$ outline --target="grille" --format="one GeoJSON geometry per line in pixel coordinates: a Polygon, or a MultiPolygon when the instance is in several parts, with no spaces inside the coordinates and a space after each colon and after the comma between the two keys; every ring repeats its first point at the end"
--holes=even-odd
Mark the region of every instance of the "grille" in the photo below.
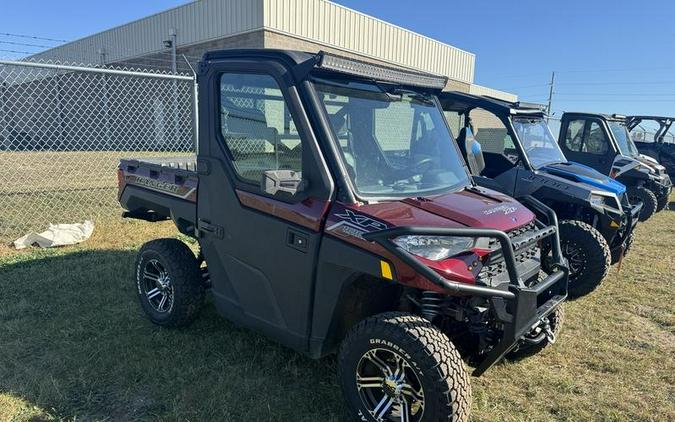
{"type": "MultiPolygon", "coordinates": [[[[496,282],[500,282],[508,281],[508,277],[505,263],[500,253],[496,258],[490,258],[495,260],[482,268],[478,276],[478,281],[483,284],[492,285],[496,282]]],[[[519,266],[533,260],[538,260],[540,249],[536,243],[531,246],[518,252],[515,257],[516,263],[519,266]]],[[[506,233],[512,239],[531,233],[537,230],[535,223],[532,222],[506,233]]],[[[497,239],[490,239],[490,247],[496,249],[501,247],[497,239]]]]}

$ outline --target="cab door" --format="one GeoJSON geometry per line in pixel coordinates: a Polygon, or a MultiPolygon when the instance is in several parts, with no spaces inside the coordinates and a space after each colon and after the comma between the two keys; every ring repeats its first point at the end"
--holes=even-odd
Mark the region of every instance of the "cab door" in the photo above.
{"type": "Polygon", "coordinates": [[[275,62],[249,62],[226,61],[221,63],[210,63],[208,72],[200,77],[200,147],[198,155],[199,188],[198,197],[198,224],[199,242],[208,267],[216,306],[222,315],[242,325],[259,330],[285,344],[302,351],[308,348],[309,317],[312,301],[313,279],[324,219],[332,192],[331,181],[293,80],[284,66],[275,62]]]}
{"type": "Polygon", "coordinates": [[[569,160],[583,164],[593,168],[604,174],[609,174],[610,172],[615,154],[607,132],[605,124],[600,119],[594,118],[574,118],[564,122],[561,131],[562,138],[559,143],[565,155],[569,160]]]}

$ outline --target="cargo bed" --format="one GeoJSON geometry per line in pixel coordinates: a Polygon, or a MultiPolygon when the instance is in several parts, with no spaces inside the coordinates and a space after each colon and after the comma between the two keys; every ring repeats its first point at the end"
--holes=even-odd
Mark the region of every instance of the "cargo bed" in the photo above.
{"type": "Polygon", "coordinates": [[[155,221],[172,219],[182,232],[189,235],[194,235],[196,216],[198,177],[196,170],[196,157],[177,157],[133,159],[121,159],[118,171],[119,193],[119,201],[126,210],[124,217],[155,221]]]}

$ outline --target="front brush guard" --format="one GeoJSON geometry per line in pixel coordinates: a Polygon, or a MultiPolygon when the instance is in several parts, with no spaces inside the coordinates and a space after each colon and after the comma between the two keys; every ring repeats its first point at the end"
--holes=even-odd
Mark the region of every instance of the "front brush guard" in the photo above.
{"type": "Polygon", "coordinates": [[[460,228],[398,227],[363,234],[363,239],[376,242],[433,283],[449,293],[484,297],[490,300],[498,320],[503,323],[503,336],[499,343],[488,352],[473,372],[473,376],[479,376],[510,352],[537,322],[545,318],[551,313],[566,299],[569,271],[562,255],[558,231],[557,217],[552,210],[533,198],[525,197],[521,201],[545,216],[548,224],[531,235],[520,239],[514,244],[505,232],[492,229],[460,228]],[[492,238],[499,241],[504,261],[509,278],[509,283],[505,283],[496,288],[456,282],[448,280],[421,262],[416,257],[393,242],[392,239],[406,235],[453,236],[480,238],[492,238]],[[518,272],[515,255],[516,252],[546,238],[551,244],[553,258],[552,273],[536,285],[527,287],[518,272]]]}

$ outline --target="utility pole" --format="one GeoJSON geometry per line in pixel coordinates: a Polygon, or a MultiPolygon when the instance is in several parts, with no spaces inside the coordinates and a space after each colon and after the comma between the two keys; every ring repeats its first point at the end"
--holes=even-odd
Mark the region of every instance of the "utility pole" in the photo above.
{"type": "Polygon", "coordinates": [[[98,48],[99,62],[99,63],[101,66],[105,66],[106,64],[106,52],[105,48],[100,48],[99,50],[98,48]]]}
{"type": "Polygon", "coordinates": [[[177,74],[177,62],[176,51],[177,47],[176,45],[177,33],[175,28],[172,28],[169,34],[171,38],[172,60],[172,70],[173,74],[177,74]]]}
{"type": "Polygon", "coordinates": [[[554,91],[555,73],[556,72],[552,72],[549,95],[548,99],[547,114],[547,123],[548,125],[549,121],[551,115],[552,109],[552,100],[554,91]]]}

